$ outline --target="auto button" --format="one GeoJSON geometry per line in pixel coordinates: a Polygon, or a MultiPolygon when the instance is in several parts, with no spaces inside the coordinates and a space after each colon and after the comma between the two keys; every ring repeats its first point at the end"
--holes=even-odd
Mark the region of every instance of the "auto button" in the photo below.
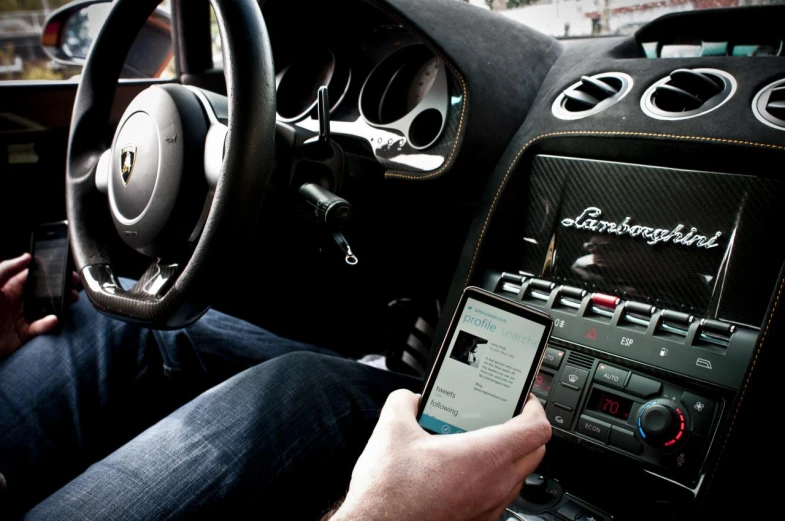
{"type": "Polygon", "coordinates": [[[623,389],[629,372],[603,363],[601,363],[598,368],[594,376],[594,380],[610,387],[613,387],[617,389],[623,389]]]}

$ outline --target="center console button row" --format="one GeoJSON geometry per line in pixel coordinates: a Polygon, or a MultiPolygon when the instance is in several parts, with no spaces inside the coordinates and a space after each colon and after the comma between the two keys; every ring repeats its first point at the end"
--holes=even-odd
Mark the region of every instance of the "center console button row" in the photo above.
{"type": "Polygon", "coordinates": [[[623,370],[603,363],[601,363],[598,368],[594,376],[594,380],[610,387],[618,389],[623,389],[630,371],[623,370]]]}
{"type": "Polygon", "coordinates": [[[584,388],[589,374],[587,370],[578,368],[571,365],[565,365],[563,372],[562,371],[560,382],[565,385],[576,389],[580,389],[584,388]]]}
{"type": "Polygon", "coordinates": [[[580,391],[571,389],[561,384],[556,386],[550,398],[551,401],[557,404],[565,406],[571,409],[576,409],[580,396],[580,391]]]}
{"type": "Polygon", "coordinates": [[[558,350],[553,348],[547,347],[543,360],[543,366],[555,369],[559,368],[564,357],[565,353],[563,350],[558,350]]]}
{"type": "Polygon", "coordinates": [[[574,416],[574,412],[565,408],[560,407],[556,404],[551,404],[546,413],[547,418],[551,424],[566,430],[569,430],[574,416]]]}
{"type": "Polygon", "coordinates": [[[641,442],[637,438],[634,432],[626,429],[620,428],[616,426],[612,426],[608,443],[613,446],[634,454],[641,454],[643,447],[641,442]]]}
{"type": "Polygon", "coordinates": [[[606,442],[611,429],[611,425],[607,423],[582,414],[579,420],[576,431],[604,443],[606,442]]]}
{"type": "Polygon", "coordinates": [[[660,394],[662,387],[662,383],[636,374],[632,374],[626,387],[626,391],[637,396],[645,398],[660,394]]]}

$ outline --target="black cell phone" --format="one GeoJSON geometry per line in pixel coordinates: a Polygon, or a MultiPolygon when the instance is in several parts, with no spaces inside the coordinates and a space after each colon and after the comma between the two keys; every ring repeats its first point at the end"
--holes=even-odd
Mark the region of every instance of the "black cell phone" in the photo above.
{"type": "Polygon", "coordinates": [[[436,434],[449,434],[470,431],[503,423],[521,412],[540,368],[553,325],[552,319],[545,313],[478,288],[468,286],[463,293],[419,403],[418,422],[426,431],[436,434]]]}
{"type": "Polygon", "coordinates": [[[32,258],[24,291],[24,316],[29,323],[49,315],[62,316],[63,312],[70,297],[70,252],[68,236],[68,221],[40,225],[32,234],[30,251],[32,258]]]}

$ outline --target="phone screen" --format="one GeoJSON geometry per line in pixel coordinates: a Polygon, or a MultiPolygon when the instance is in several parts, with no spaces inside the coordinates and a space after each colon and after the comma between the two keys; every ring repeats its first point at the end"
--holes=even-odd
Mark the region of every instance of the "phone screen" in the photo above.
{"type": "Polygon", "coordinates": [[[34,248],[35,255],[33,260],[32,275],[35,279],[35,286],[34,297],[43,299],[61,298],[63,290],[63,280],[67,266],[67,259],[66,255],[68,238],[55,238],[44,240],[36,240],[34,248]]]}
{"type": "Polygon", "coordinates": [[[537,369],[551,326],[540,317],[533,320],[485,302],[469,297],[453,318],[452,333],[446,344],[446,352],[440,355],[441,365],[437,365],[436,374],[432,375],[422,400],[419,422],[423,428],[437,434],[459,433],[503,423],[514,416],[526,397],[522,396],[533,377],[533,369],[537,369]]]}
{"type": "Polygon", "coordinates": [[[25,288],[25,301],[24,308],[25,318],[30,322],[51,314],[60,315],[63,307],[64,293],[66,289],[70,255],[67,234],[68,228],[65,222],[41,225],[34,233],[31,247],[32,259],[25,288]]]}

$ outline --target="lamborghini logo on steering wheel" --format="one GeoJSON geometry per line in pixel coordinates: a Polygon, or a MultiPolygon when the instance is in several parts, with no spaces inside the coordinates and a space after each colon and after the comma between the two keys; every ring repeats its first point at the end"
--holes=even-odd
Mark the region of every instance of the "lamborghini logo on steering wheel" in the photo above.
{"type": "Polygon", "coordinates": [[[129,182],[135,165],[137,154],[137,147],[132,145],[122,147],[120,158],[121,173],[122,179],[126,186],[129,182]]]}

